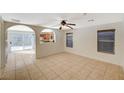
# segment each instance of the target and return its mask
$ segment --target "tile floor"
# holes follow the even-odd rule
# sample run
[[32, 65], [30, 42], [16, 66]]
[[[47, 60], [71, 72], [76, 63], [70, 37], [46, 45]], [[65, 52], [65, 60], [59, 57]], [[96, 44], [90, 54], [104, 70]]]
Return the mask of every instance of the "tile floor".
[[41, 59], [35, 60], [34, 54], [27, 53], [23, 52], [18, 52], [16, 53], [11, 53], [8, 58], [8, 64], [7, 62], [6, 67], [2, 72], [2, 74], [1, 79], [4, 80], [105, 80], [124, 80], [124, 72], [123, 72], [121, 67], [120, 66], [98, 61], [84, 57], [83, 57], [68, 53], [62, 53], [45, 57]]

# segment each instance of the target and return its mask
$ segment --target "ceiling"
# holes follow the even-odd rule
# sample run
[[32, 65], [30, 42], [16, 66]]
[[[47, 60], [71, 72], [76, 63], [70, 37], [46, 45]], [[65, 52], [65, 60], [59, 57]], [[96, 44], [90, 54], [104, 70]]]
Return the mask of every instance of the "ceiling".
[[105, 24], [109, 23], [118, 22], [124, 20], [124, 13], [0, 13], [0, 17], [1, 15], [3, 19], [7, 21], [12, 21], [28, 24], [39, 25], [52, 28], [58, 28], [60, 24], [61, 19], [68, 20], [68, 22], [74, 23], [76, 24], [76, 28], [89, 26], [101, 24]]
[[18, 25], [14, 26], [13, 26], [7, 29], [9, 32], [9, 30], [13, 31], [17, 30], [15, 31], [23, 31], [34, 32], [32, 29], [26, 26]]

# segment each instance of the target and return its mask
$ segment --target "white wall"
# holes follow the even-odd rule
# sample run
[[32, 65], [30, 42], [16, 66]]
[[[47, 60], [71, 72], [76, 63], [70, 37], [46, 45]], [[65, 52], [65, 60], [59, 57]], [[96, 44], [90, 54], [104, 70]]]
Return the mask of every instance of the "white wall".
[[[124, 55], [124, 48], [123, 50], [124, 44], [124, 27], [123, 22], [116, 22], [118, 23], [114, 23], [102, 25], [96, 26], [88, 27], [77, 29], [76, 28], [73, 32], [73, 39], [74, 47], [72, 48], [66, 48], [65, 46], [65, 51], [68, 52], [69, 52], [83, 56], [84, 56], [95, 59], [111, 63], [115, 64], [122, 65], [124, 66], [124, 64], [122, 60], [124, 60], [121, 58], [124, 58], [122, 55]], [[104, 29], [116, 29], [115, 36], [115, 53], [114, 55], [112, 54], [103, 53], [97, 52], [97, 30], [102, 30]]]
[[2, 63], [4, 62], [4, 58], [3, 54], [4, 54], [2, 49], [3, 47], [3, 41], [2, 41], [4, 37], [3, 34], [4, 36], [3, 31], [3, 21], [1, 17], [0, 18], [0, 79], [1, 77], [1, 76], [3, 65]]
[[0, 16], [0, 77], [1, 75], [1, 60], [2, 62], [1, 57], [1, 22], [2, 18]]
[[56, 42], [53, 43], [53, 42], [48, 43], [50, 42], [46, 43], [44, 43], [39, 46], [38, 51], [38, 56], [37, 54], [38, 58], [39, 58], [50, 55], [62, 52], [64, 51], [64, 32], [57, 30], [52, 30], [55, 31], [56, 38]]
[[4, 66], [3, 62], [4, 63], [5, 62], [5, 58], [4, 53], [5, 53], [3, 49], [4, 47], [4, 40], [3, 42], [4, 38], [4, 23], [1, 17], [0, 22], [0, 36], [1, 34], [0, 39], [0, 51], [1, 59], [0, 57], [1, 61], [1, 68], [5, 67]]
[[121, 65], [123, 66], [123, 71], [124, 69], [124, 23], [123, 21], [122, 28], [122, 33], [120, 37], [121, 37], [121, 44], [122, 42], [121, 51], [122, 51], [121, 58], [120, 57], [121, 61]]

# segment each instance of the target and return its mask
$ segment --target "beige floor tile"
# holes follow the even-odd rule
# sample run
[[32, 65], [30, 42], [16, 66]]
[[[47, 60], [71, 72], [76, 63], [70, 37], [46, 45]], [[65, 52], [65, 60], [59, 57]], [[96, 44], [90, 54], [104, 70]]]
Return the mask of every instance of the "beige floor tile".
[[96, 64], [96, 68], [100, 70], [104, 70], [104, 72], [107, 68], [107, 65], [105, 64]]
[[107, 80], [119, 80], [120, 76], [119, 77], [119, 73], [112, 73], [106, 72], [108, 73], [105, 73], [104, 79]]
[[36, 80], [104, 80], [102, 79], [111, 80], [124, 80], [124, 73], [121, 67], [117, 65], [112, 64], [96, 60], [85, 57], [80, 56], [69, 53], [61, 53], [49, 56], [36, 60], [34, 54], [26, 54], [25, 51], [22, 51], [18, 52], [9, 54], [8, 61], [5, 68], [2, 72], [1, 79], [6, 80], [31, 80], [29, 79]]
[[64, 72], [66, 71], [65, 68], [57, 66], [50, 69], [54, 70], [53, 71], [59, 75], [60, 75]]
[[76, 74], [70, 71], [68, 71], [63, 73], [60, 75], [60, 78], [62, 78], [62, 80], [70, 80], [73, 74]]
[[111, 73], [115, 73], [113, 72], [117, 73], [115, 72], [119, 73], [120, 71], [120, 66], [113, 64], [109, 64], [107, 70]]
[[71, 79], [74, 80], [86, 80], [88, 76], [91, 72], [91, 71], [86, 70], [88, 71], [84, 70], [80, 71], [82, 72], [77, 72], [77, 73], [72, 75]]
[[38, 80], [42, 78], [44, 78], [45, 80], [45, 78], [44, 74], [42, 74], [39, 72], [31, 72], [29, 71], [30, 76], [32, 80]]
[[25, 70], [23, 71], [16, 71], [16, 80], [30, 80], [31, 79], [28, 72]]
[[6, 72], [2, 75], [2, 79], [5, 80], [15, 80], [15, 71], [8, 71], [10, 72]]
[[124, 80], [124, 74], [120, 74], [120, 80]]
[[30, 80], [31, 79], [29, 74], [26, 68], [22, 68], [15, 71], [16, 72], [15, 75], [15, 79], [18, 80]]
[[63, 79], [59, 76], [53, 79], [51, 80], [61, 80]]
[[44, 74], [48, 80], [51, 80], [57, 78], [59, 76], [54, 72], [47, 72], [49, 73], [44, 73]]
[[0, 69], [0, 79], [1, 81], [2, 74]]
[[104, 78], [105, 71], [96, 69], [92, 71], [87, 78], [88, 79], [95, 80], [93, 79], [98, 80], [103, 80]]

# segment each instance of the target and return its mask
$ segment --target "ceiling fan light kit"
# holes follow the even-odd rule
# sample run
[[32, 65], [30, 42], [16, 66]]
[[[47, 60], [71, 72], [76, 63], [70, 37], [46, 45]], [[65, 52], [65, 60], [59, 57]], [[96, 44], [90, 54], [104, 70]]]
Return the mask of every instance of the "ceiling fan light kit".
[[76, 24], [71, 23], [67, 23], [67, 20], [62, 20], [60, 24], [61, 26], [60, 25], [59, 30], [63, 30], [62, 29], [64, 26], [69, 28], [72, 29], [74, 28], [71, 26], [76, 26]]

